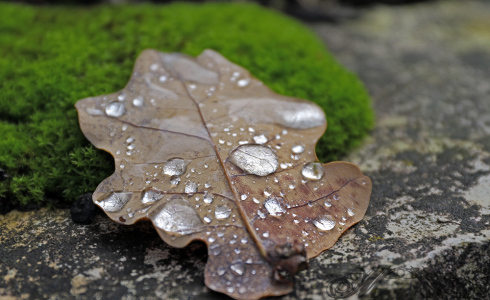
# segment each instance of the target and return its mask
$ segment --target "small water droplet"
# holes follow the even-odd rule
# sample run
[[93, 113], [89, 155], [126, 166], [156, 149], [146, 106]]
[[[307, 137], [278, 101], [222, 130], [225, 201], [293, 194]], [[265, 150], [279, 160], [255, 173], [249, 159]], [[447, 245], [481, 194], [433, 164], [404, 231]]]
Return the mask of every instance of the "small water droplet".
[[239, 294], [243, 294], [247, 292], [247, 288], [245, 286], [241, 286], [240, 288], [239, 286], [238, 292]]
[[165, 164], [163, 168], [163, 173], [167, 175], [174, 176], [174, 175], [179, 176], [185, 173], [186, 169], [186, 163], [184, 159], [178, 158], [173, 158], [168, 160]]
[[336, 223], [330, 215], [326, 215], [316, 218], [313, 222], [313, 223], [318, 229], [326, 231], [334, 228]]
[[151, 203], [156, 201], [162, 199], [164, 195], [163, 195], [162, 191], [159, 190], [154, 188], [151, 188], [143, 192], [142, 198], [141, 202], [145, 204], [147, 203]]
[[156, 227], [164, 230], [181, 234], [188, 234], [197, 230], [202, 226], [201, 218], [187, 200], [180, 198], [175, 198], [165, 204], [159, 209], [157, 209], [150, 214], [150, 218]]
[[230, 269], [235, 272], [235, 273], [239, 275], [243, 275], [245, 271], [245, 267], [243, 263], [241, 262], [237, 262], [230, 265]]
[[127, 144], [134, 142], [135, 138], [134, 140], [134, 137], [130, 137], [126, 139], [126, 143], [129, 143]]
[[105, 211], [110, 212], [119, 212], [126, 204], [131, 198], [131, 194], [129, 193], [120, 193], [112, 192], [108, 197], [104, 199], [98, 200], [97, 204]]
[[255, 129], [251, 127], [250, 128], [249, 126], [248, 131], [252, 133], [255, 132]]
[[210, 252], [212, 255], [217, 256], [221, 254], [221, 249], [220, 245], [216, 244], [209, 246]]
[[301, 172], [304, 177], [308, 179], [317, 180], [321, 179], [323, 177], [324, 173], [324, 168], [322, 163], [318, 162], [312, 162], [305, 164]]
[[293, 222], [297, 224], [301, 222], [298, 220], [294, 220], [295, 221]]
[[110, 102], [105, 108], [106, 115], [112, 117], [121, 117], [126, 111], [124, 104], [120, 102]]
[[244, 236], [241, 240], [242, 245], [243, 244], [247, 244], [248, 243], [248, 239], [245, 237]]
[[248, 173], [260, 176], [265, 176], [270, 174], [276, 171], [278, 166], [278, 158], [275, 152], [270, 148], [262, 145], [248, 144], [239, 146], [233, 150], [230, 154], [229, 158], [231, 162], [244, 171]]
[[272, 188], [270, 187], [266, 187], [264, 190], [264, 195], [268, 197], [269, 196], [271, 196], [272, 192]]
[[292, 148], [292, 152], [296, 154], [298, 154], [303, 153], [305, 149], [305, 145], [302, 143], [299, 143], [295, 144]]
[[211, 236], [208, 238], [208, 242], [213, 243], [215, 240], [215, 238]]
[[293, 184], [289, 184], [289, 189], [295, 189], [295, 185]]
[[326, 201], [325, 202], [325, 206], [328, 208], [332, 206], [332, 204]]
[[167, 80], [167, 76], [163, 75], [159, 77], [159, 81], [162, 82], [168, 81]]
[[225, 141], [220, 139], [218, 142], [220, 143], [218, 144], [224, 144], [225, 142]]
[[362, 182], [363, 185], [366, 185], [367, 183], [366, 179], [365, 181], [364, 179]]
[[126, 95], [123, 91], [122, 93], [118, 95], [117, 99], [120, 101], [124, 101], [126, 99]]
[[340, 197], [337, 193], [333, 195], [333, 199], [335, 200], [339, 200], [340, 198]]
[[240, 87], [244, 87], [248, 85], [250, 82], [250, 80], [248, 79], [242, 79], [237, 81], [237, 85]]
[[217, 271], [218, 275], [222, 276], [223, 275], [226, 273], [226, 268], [224, 267], [218, 267]]
[[143, 97], [139, 96], [138, 97], [133, 99], [132, 104], [133, 102], [133, 106], [138, 107], [142, 107], [144, 103], [144, 101]]
[[120, 168], [123, 169], [124, 169], [125, 165], [124, 164], [120, 164]]
[[254, 199], [252, 199], [254, 203], [259, 204], [261, 203], [259, 200], [254, 197], [252, 198]]
[[231, 209], [228, 207], [224, 205], [219, 205], [221, 206], [217, 206], [215, 210], [215, 217], [218, 219], [225, 219], [229, 217], [231, 213]]
[[123, 130], [121, 131], [126, 131], [128, 129], [128, 125], [124, 124], [121, 129]]
[[92, 108], [86, 108], [85, 110], [89, 115], [94, 116], [103, 116], [104, 114], [101, 110]]
[[226, 288], [227, 292], [229, 293], [233, 293], [235, 289], [235, 287], [231, 286], [230, 286]]
[[179, 176], [173, 175], [175, 176], [171, 176], [170, 178], [170, 182], [171, 184], [176, 186], [177, 185], [180, 183], [181, 179]]
[[213, 220], [212, 219], [206, 216], [202, 219], [207, 223], [209, 223]]
[[158, 68], [158, 64], [154, 63], [150, 65], [150, 69], [153, 71], [156, 71]]
[[266, 213], [261, 210], [257, 210], [257, 214], [261, 219], [265, 219], [267, 217]]
[[213, 199], [212, 195], [206, 192], [205, 192], [203, 197], [203, 201], [208, 204], [209, 204], [213, 202]]
[[235, 251], [234, 252], [238, 255], [241, 253], [241, 250], [237, 248], [233, 250]]
[[284, 205], [284, 199], [279, 197], [268, 197], [264, 203], [264, 205], [270, 215], [275, 216], [280, 216], [286, 212], [286, 209]]
[[127, 146], [128, 151], [129, 150], [133, 150], [135, 147], [135, 145], [133, 144], [131, 144]]
[[196, 183], [191, 181], [190, 181], [186, 183], [185, 189], [185, 193], [189, 194], [193, 194], [197, 192], [198, 191], [198, 187]]
[[287, 164], [283, 163], [281, 163], [280, 166], [282, 169], [286, 169], [288, 167]]
[[196, 89], [196, 85], [194, 84], [190, 84], [188, 85], [189, 89], [194, 90]]
[[256, 142], [254, 143], [260, 144], [264, 144], [268, 142], [268, 141], [267, 137], [263, 134], [259, 134], [261, 135], [257, 135], [253, 137], [253, 140]]
[[239, 145], [243, 145], [248, 144], [248, 141], [239, 141], [238, 143]]
[[355, 214], [352, 209], [349, 208], [347, 211], [348, 215], [352, 217], [352, 216], [356, 215]]
[[269, 236], [269, 232], [265, 232], [261, 235], [265, 238], [268, 238]]
[[246, 194], [242, 194], [240, 197], [241, 200], [246, 200], [247, 199], [247, 195]]

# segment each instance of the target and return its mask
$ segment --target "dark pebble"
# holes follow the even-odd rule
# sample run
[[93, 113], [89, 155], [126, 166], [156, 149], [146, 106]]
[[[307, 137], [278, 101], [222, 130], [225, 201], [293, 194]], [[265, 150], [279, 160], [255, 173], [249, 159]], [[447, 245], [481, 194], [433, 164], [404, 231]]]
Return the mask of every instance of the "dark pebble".
[[92, 200], [92, 193], [87, 193], [82, 195], [75, 201], [71, 207], [70, 211], [73, 222], [79, 224], [90, 224], [94, 218], [95, 214], [96, 207]]

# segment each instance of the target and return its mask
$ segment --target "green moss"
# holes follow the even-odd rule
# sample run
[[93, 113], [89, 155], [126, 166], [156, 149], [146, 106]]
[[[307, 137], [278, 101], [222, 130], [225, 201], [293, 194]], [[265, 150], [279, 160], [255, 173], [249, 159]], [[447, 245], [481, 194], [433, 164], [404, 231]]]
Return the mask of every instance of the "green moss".
[[373, 124], [373, 114], [366, 91], [355, 76], [344, 69], [334, 60], [314, 34], [297, 22], [272, 11], [250, 4], [176, 4], [165, 6], [146, 5], [136, 6], [58, 7], [33, 7], [4, 3], [0, 3], [0, 167], [12, 176], [0, 183], [0, 200], [23, 204], [35, 201], [44, 204], [56, 201], [73, 201], [79, 194], [94, 190], [98, 183], [114, 171], [114, 163], [110, 156], [90, 145], [79, 130], [74, 103], [81, 98], [113, 92], [123, 88], [129, 78], [135, 59], [143, 49], [152, 48], [168, 52], [176, 51], [196, 55], [206, 48], [215, 49], [231, 60], [243, 66], [279, 93], [313, 100], [326, 110], [329, 127], [317, 147], [319, 158], [324, 161], [335, 160], [343, 153], [356, 146]]

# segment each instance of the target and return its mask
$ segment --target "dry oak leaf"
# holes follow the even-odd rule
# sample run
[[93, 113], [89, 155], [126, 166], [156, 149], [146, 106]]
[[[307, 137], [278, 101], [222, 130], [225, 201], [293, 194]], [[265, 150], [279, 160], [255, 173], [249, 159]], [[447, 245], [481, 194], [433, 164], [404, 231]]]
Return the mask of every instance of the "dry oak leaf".
[[130, 225], [141, 220], [151, 220], [162, 239], [173, 247], [183, 247], [197, 239], [207, 244], [209, 256], [205, 271], [205, 283], [208, 287], [237, 299], [255, 299], [289, 293], [293, 287], [290, 277], [307, 266], [306, 260], [333, 246], [344, 231], [362, 219], [368, 206], [372, 186], [371, 181], [355, 165], [345, 162], [319, 163], [314, 150], [316, 142], [326, 129], [326, 118], [321, 108], [311, 102], [276, 94], [244, 69], [230, 62], [215, 51], [206, 50], [196, 58], [174, 53], [162, 53], [155, 50], [145, 50], [137, 59], [131, 79], [123, 90], [113, 94], [83, 99], [76, 103], [80, 125], [85, 135], [95, 146], [113, 154], [116, 166], [116, 172], [99, 184], [92, 198], [114, 221]]

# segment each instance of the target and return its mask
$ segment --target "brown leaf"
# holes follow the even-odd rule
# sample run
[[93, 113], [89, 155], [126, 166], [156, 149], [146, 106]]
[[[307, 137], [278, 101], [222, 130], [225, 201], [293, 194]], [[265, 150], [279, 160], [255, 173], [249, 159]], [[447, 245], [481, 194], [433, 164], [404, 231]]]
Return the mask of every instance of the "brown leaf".
[[208, 245], [209, 257], [205, 272], [205, 282], [208, 287], [238, 299], [252, 299], [289, 293], [292, 289], [292, 282], [281, 275], [285, 272], [291, 275], [306, 267], [306, 260], [331, 247], [343, 232], [362, 219], [369, 203], [372, 183], [355, 165], [343, 162], [324, 164], [317, 162], [314, 146], [326, 128], [325, 114], [318, 106], [308, 101], [277, 95], [243, 68], [231, 63], [215, 51], [207, 50], [196, 58], [147, 50], [138, 57], [132, 77], [126, 87], [118, 93], [79, 100], [76, 105], [82, 130], [94, 145], [111, 153], [115, 158], [116, 172], [99, 185], [93, 196], [94, 201], [116, 222], [130, 224], [149, 218], [165, 242], [176, 247], [183, 247], [193, 240], [201, 240]]

